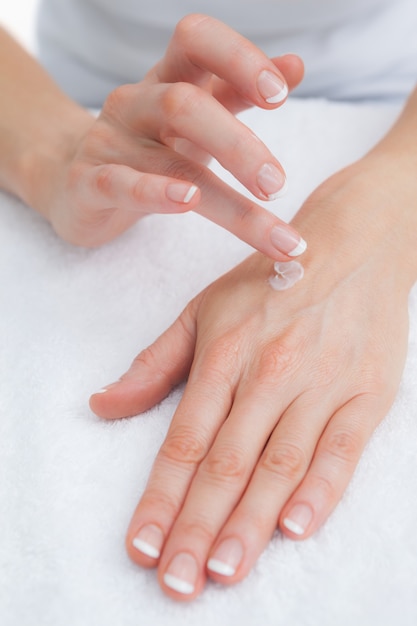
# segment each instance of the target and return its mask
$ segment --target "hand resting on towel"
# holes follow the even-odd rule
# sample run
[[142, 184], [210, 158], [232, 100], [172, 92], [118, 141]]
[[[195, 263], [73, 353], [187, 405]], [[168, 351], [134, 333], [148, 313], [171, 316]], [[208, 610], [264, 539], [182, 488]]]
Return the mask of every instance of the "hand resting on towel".
[[[177, 28], [164, 58], [139, 84], [122, 86], [110, 94], [97, 120], [64, 95], [37, 63], [0, 29], [0, 185], [42, 213], [60, 236], [76, 244], [94, 246], [109, 241], [147, 213], [196, 210], [258, 249], [257, 253], [195, 297], [172, 327], [138, 357], [122, 379], [91, 399], [92, 410], [108, 420], [142, 412], [164, 398], [171, 388], [188, 377], [188, 383], [126, 535], [129, 557], [144, 567], [157, 567], [162, 590], [177, 599], [194, 599], [203, 589], [207, 575], [223, 583], [236, 583], [248, 573], [277, 526], [293, 539], [309, 537], [324, 521], [341, 497], [370, 435], [389, 409], [398, 388], [407, 349], [407, 296], [417, 274], [416, 232], [417, 92], [413, 93], [399, 121], [373, 151], [320, 186], [306, 201], [290, 227], [216, 178], [204, 165], [208, 154], [214, 156], [259, 199], [273, 198], [286, 181], [281, 166], [265, 145], [233, 116], [239, 110], [253, 104], [266, 109], [278, 107], [303, 75], [302, 63], [294, 54], [270, 60], [253, 45], [217, 21], [198, 15], [186, 17]], [[305, 278], [286, 291], [274, 292], [269, 283], [274, 260], [285, 261], [305, 248], [298, 231], [310, 242], [303, 261]]]
[[293, 539], [305, 539], [317, 530], [340, 500], [371, 433], [388, 412], [398, 389], [407, 351], [408, 321], [408, 293], [417, 276], [416, 227], [416, 151], [405, 130], [415, 123], [417, 95], [387, 138], [364, 158], [328, 179], [312, 194], [295, 217], [294, 224], [311, 243], [303, 259], [305, 278], [286, 291], [275, 292], [267, 281], [273, 273], [272, 261], [257, 253], [193, 298], [177, 321], [151, 346], [139, 354], [127, 373], [104, 392], [91, 397], [92, 410], [105, 418], [115, 418], [141, 412], [162, 399], [172, 387], [188, 376], [187, 385], [128, 530], [126, 543], [130, 558], [144, 567], [158, 567], [158, 577], [163, 590], [176, 599], [193, 599], [201, 592], [208, 576], [227, 585], [245, 577], [277, 528]]

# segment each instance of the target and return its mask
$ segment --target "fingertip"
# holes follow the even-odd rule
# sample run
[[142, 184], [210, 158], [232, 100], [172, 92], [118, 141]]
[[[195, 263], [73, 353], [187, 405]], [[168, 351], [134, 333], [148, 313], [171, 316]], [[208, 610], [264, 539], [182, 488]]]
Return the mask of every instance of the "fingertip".
[[97, 415], [100, 417], [104, 417], [103, 412], [103, 407], [105, 407], [107, 403], [107, 397], [105, 398], [103, 397], [108, 395], [111, 388], [115, 383], [111, 383], [94, 392], [90, 395], [89, 402], [90, 409]]
[[193, 553], [186, 551], [180, 551], [173, 555], [168, 561], [168, 563], [161, 563], [158, 572], [158, 579], [161, 587], [166, 594], [173, 599], [185, 602], [193, 600], [201, 593], [205, 585], [206, 581], [205, 571], [201, 567], [200, 563]]
[[103, 419], [110, 420], [116, 419], [122, 417], [119, 411], [115, 413], [114, 406], [114, 398], [112, 398], [113, 395], [109, 387], [105, 387], [94, 393], [89, 397], [89, 405], [94, 414]]
[[281, 516], [279, 525], [282, 532], [291, 539], [302, 540], [308, 537], [312, 532], [312, 527], [315, 515], [312, 506], [306, 502], [301, 502], [293, 504], [289, 504], [283, 512]]
[[131, 385], [124, 384], [124, 381], [119, 381], [103, 388], [90, 396], [89, 405], [92, 411], [99, 417], [106, 420], [114, 420], [132, 416], [142, 412], [149, 407], [147, 402], [145, 407], [143, 401], [138, 397], [138, 389], [132, 389]]
[[299, 257], [307, 250], [307, 243], [296, 230], [292, 228], [287, 224], [282, 222], [282, 223], [275, 224], [270, 232], [270, 239], [273, 246], [276, 250], [290, 258]]
[[99, 417], [108, 420], [127, 418], [141, 414], [155, 406], [167, 396], [173, 387], [166, 379], [155, 377], [155, 380], [135, 380], [127, 378], [123, 379], [104, 388], [91, 396], [89, 402], [91, 410]]
[[231, 536], [222, 539], [209, 558], [206, 565], [208, 575], [214, 580], [223, 584], [233, 584], [241, 580], [246, 574], [242, 566], [245, 560], [245, 551], [243, 542], [238, 536]]
[[273, 59], [272, 60], [277, 68], [284, 76], [290, 92], [302, 81], [305, 71], [304, 62], [298, 55], [290, 53]]
[[133, 562], [145, 568], [154, 568], [158, 565], [165, 538], [163, 532], [160, 527], [152, 523], [147, 523], [138, 529], [133, 526], [134, 522], [133, 520], [125, 538], [125, 547], [128, 554]]

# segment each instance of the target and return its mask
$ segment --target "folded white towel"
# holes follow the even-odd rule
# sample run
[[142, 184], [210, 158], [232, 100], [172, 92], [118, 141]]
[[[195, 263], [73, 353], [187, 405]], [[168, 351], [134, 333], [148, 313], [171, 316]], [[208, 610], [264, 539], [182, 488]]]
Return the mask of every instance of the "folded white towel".
[[[124, 533], [180, 396], [180, 388], [147, 414], [113, 423], [102, 422], [88, 411], [88, 395], [119, 376], [138, 352], [164, 330], [193, 295], [248, 254], [249, 248], [216, 226], [194, 215], [149, 217], [114, 242], [94, 251], [74, 248], [58, 239], [42, 218], [10, 196], [0, 194], [0, 621], [3, 626], [136, 626], [140, 625], [339, 626], [414, 626], [417, 622], [417, 329], [417, 291], [410, 297], [411, 321], [409, 357], [396, 403], [369, 443], [344, 498], [324, 527], [312, 539], [296, 543], [277, 534], [247, 579], [231, 589], [210, 583], [200, 599], [186, 606], [166, 598], [159, 589], [154, 572], [138, 569], [124, 553]], [[308, 193], [326, 176], [360, 155], [384, 133], [398, 112], [394, 107], [293, 100], [274, 113], [252, 111], [243, 116], [281, 158], [290, 179], [289, 195], [275, 202], [276, 209], [288, 220]]]

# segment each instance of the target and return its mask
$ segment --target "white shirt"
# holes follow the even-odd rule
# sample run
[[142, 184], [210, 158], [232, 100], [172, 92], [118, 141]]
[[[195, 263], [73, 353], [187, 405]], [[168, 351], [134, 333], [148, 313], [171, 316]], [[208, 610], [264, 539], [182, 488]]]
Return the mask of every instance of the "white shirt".
[[371, 99], [403, 99], [408, 95], [417, 81], [417, 0], [146, 0], [41, 0], [38, 25], [40, 59], [64, 90], [84, 105], [100, 107], [110, 90], [122, 83], [138, 81], [162, 56], [176, 23], [187, 13], [198, 12], [217, 17], [253, 41], [270, 56], [291, 52], [299, 54], [305, 63], [306, 75], [296, 94], [300, 96], [318, 96], [346, 100]]

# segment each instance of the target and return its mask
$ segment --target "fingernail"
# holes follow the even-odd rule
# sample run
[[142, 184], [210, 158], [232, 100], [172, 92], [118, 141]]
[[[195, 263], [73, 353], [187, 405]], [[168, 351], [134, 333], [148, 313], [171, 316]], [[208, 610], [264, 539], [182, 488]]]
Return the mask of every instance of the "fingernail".
[[313, 512], [310, 506], [303, 504], [298, 504], [293, 507], [288, 515], [283, 520], [283, 525], [289, 530], [293, 533], [300, 536], [303, 535], [306, 531], [313, 518]]
[[275, 248], [291, 257], [295, 257], [300, 255], [307, 249], [307, 244], [304, 239], [299, 236], [296, 232], [291, 230], [286, 225], [281, 226], [277, 225], [271, 231], [271, 241]]
[[268, 70], [263, 70], [258, 77], [258, 88], [260, 93], [267, 103], [273, 104], [281, 102], [288, 96], [288, 88], [284, 81], [276, 75]]
[[269, 200], [274, 200], [282, 197], [286, 195], [288, 191], [288, 182], [285, 178], [283, 186], [275, 193], [269, 195]]
[[167, 185], [166, 190], [166, 195], [168, 199], [172, 201], [186, 204], [189, 203], [199, 188], [197, 186], [179, 182], [180, 183], [171, 183]]
[[102, 394], [107, 392], [108, 391], [113, 387], [117, 385], [121, 382], [121, 379], [118, 379], [118, 380], [105, 386], [96, 392], [95, 391], [92, 395]]
[[161, 529], [157, 526], [153, 524], [150, 524], [143, 527], [132, 541], [133, 546], [142, 553], [150, 557], [155, 559], [159, 558], [164, 540], [164, 535]]
[[265, 196], [270, 200], [276, 199], [281, 194], [286, 191], [285, 185], [286, 179], [284, 173], [271, 163], [265, 163], [258, 172], [257, 177], [257, 182], [260, 189]]
[[185, 595], [191, 595], [194, 591], [198, 573], [198, 566], [194, 557], [188, 553], [178, 553], [172, 560], [163, 578], [165, 584], [173, 590]]
[[229, 577], [234, 575], [243, 557], [243, 547], [240, 541], [234, 538], [230, 538], [225, 540], [219, 545], [214, 554], [208, 561], [207, 568], [213, 572]]

